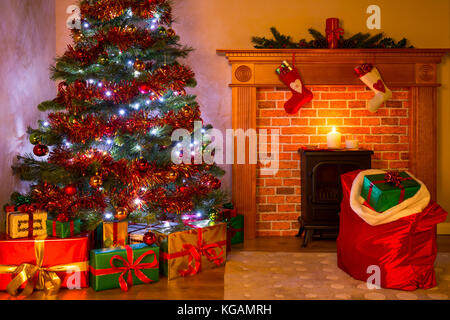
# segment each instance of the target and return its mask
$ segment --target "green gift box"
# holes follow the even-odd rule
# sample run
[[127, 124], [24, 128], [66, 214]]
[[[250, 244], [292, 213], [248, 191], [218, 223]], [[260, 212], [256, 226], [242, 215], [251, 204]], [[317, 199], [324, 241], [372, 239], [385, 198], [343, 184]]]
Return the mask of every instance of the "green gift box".
[[53, 220], [46, 220], [47, 234], [48, 236], [60, 238], [67, 238], [75, 236], [81, 233], [81, 219], [77, 219], [68, 222], [64, 222]]
[[394, 183], [389, 183], [385, 181], [385, 174], [368, 175], [364, 177], [363, 185], [361, 195], [376, 212], [383, 212], [414, 196], [420, 190], [420, 184], [405, 172], [399, 172], [399, 177], [401, 181], [401, 187], [397, 187]]
[[92, 288], [97, 291], [119, 288], [127, 292], [130, 286], [159, 281], [159, 247], [156, 245], [149, 246], [142, 243], [121, 247], [91, 250], [90, 253], [90, 283]]
[[232, 243], [230, 244], [239, 244], [244, 242], [244, 216], [242, 215], [238, 215], [236, 216], [231, 218], [228, 223], [228, 231], [230, 234], [231, 238], [230, 242]]

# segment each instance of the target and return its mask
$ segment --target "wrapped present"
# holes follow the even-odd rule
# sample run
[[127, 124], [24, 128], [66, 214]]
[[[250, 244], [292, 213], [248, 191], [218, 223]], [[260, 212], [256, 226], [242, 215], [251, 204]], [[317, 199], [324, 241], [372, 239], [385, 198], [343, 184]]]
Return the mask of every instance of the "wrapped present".
[[162, 273], [167, 276], [169, 280], [182, 276], [192, 276], [203, 270], [222, 266], [226, 259], [226, 229], [227, 227], [225, 223], [216, 223], [209, 220], [195, 221], [188, 225], [181, 225], [156, 228], [151, 228], [151, 231], [155, 233], [160, 247], [160, 268]]
[[143, 239], [145, 234], [150, 231], [150, 226], [146, 224], [130, 224], [128, 227], [128, 238], [129, 244], [135, 244], [144, 243]]
[[89, 238], [88, 234], [82, 234], [72, 238], [63, 239], [43, 237], [39, 238], [11, 239], [5, 235], [0, 235], [0, 291], [6, 291], [14, 296], [20, 294], [25, 296], [29, 295], [35, 290], [42, 290], [48, 293], [56, 293], [60, 287], [74, 289], [87, 288], [89, 279], [89, 259], [88, 255], [89, 247]]
[[385, 174], [365, 175], [361, 192], [361, 196], [365, 199], [372, 209], [378, 212], [383, 212], [399, 204], [405, 200], [414, 196], [420, 190], [420, 184], [405, 172], [396, 172], [390, 171]]
[[21, 238], [29, 237], [47, 235], [46, 224], [47, 216], [47, 212], [41, 210], [25, 209], [24, 210], [22, 206], [17, 209], [23, 209], [19, 211], [21, 212], [7, 212], [6, 217], [6, 231], [9, 237], [14, 239]]
[[123, 291], [128, 291], [130, 286], [141, 284], [155, 282], [159, 281], [159, 247], [155, 245], [149, 246], [142, 244], [135, 244], [117, 248], [91, 250], [90, 255], [90, 279], [91, 287], [96, 291], [119, 288]]
[[120, 246], [124, 246], [128, 244], [128, 222], [125, 220], [121, 221], [103, 221], [103, 248], [111, 248]]
[[239, 244], [244, 242], [244, 216], [238, 214], [233, 205], [231, 204], [225, 204], [222, 213], [222, 221], [227, 223], [227, 250], [231, 252], [231, 244]]
[[66, 222], [48, 219], [46, 223], [47, 235], [50, 236], [60, 238], [65, 238], [72, 237], [81, 233], [81, 220], [79, 219], [74, 220]]

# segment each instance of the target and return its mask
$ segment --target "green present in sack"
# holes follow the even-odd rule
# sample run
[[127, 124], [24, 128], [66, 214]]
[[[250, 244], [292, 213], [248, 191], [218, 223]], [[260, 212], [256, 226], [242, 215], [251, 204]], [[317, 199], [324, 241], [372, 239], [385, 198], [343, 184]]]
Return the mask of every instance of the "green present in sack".
[[155, 282], [159, 281], [159, 247], [156, 245], [149, 246], [145, 244], [136, 244], [127, 246], [112, 248], [91, 250], [90, 255], [90, 283], [92, 288], [96, 291], [119, 288], [123, 291], [128, 291], [132, 285], [136, 285]]
[[412, 197], [419, 191], [420, 187], [419, 183], [405, 172], [388, 171], [386, 174], [365, 175], [361, 195], [376, 212], [383, 212], [403, 202], [403, 201]]

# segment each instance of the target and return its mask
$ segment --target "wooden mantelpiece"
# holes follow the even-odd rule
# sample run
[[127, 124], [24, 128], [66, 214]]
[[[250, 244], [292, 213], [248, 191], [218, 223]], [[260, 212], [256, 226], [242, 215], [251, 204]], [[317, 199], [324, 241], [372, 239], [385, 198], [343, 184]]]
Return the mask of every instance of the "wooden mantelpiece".
[[[258, 87], [285, 87], [274, 71], [284, 59], [291, 63], [295, 53], [295, 62], [306, 85], [363, 85], [353, 72], [354, 67], [363, 63], [375, 63], [388, 87], [410, 87], [411, 97], [409, 137], [410, 137], [410, 170], [427, 185], [434, 199], [436, 198], [437, 170], [437, 89], [440, 85], [437, 81], [437, 67], [443, 57], [450, 49], [301, 49], [297, 50], [285, 49], [255, 49], [253, 50], [217, 50], [218, 54], [226, 55], [232, 67], [232, 86], [233, 129], [256, 129], [256, 92]], [[256, 166], [248, 164], [234, 164], [233, 169], [233, 201], [239, 211], [245, 214], [245, 235], [248, 240], [256, 237]]]

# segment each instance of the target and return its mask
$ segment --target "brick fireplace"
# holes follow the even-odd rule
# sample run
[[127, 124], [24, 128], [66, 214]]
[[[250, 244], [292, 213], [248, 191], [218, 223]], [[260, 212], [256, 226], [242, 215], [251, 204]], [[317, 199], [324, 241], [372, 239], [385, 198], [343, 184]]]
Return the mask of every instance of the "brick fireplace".
[[367, 111], [366, 104], [373, 95], [372, 91], [362, 85], [360, 86], [310, 86], [315, 98], [302, 108], [299, 113], [293, 116], [286, 114], [283, 107], [286, 100], [292, 95], [286, 88], [268, 87], [257, 88], [257, 96], [256, 125], [258, 129], [279, 129], [281, 134], [280, 139], [280, 168], [276, 176], [262, 176], [258, 166], [256, 176], [256, 201], [257, 205], [256, 228], [256, 236], [292, 236], [298, 232], [298, 216], [301, 211], [300, 168], [299, 145], [310, 144], [326, 147], [326, 136], [334, 125], [343, 136], [350, 135], [359, 140], [361, 148], [375, 151], [372, 161], [372, 168], [409, 170], [409, 139], [408, 135], [410, 90], [406, 88], [391, 88], [394, 96], [377, 113], [373, 114]]
[[[260, 165], [246, 164], [233, 164], [233, 200], [238, 210], [245, 215], [245, 232], [247, 240], [258, 236], [294, 236], [298, 230], [297, 218], [301, 213], [300, 160], [297, 152], [301, 145], [308, 144], [326, 146], [326, 134], [335, 126], [344, 137], [351, 135], [360, 141], [360, 147], [374, 151], [371, 167], [383, 169], [407, 169], [425, 182], [434, 199], [436, 195], [437, 154], [436, 145], [436, 120], [437, 68], [442, 56], [449, 51], [445, 49], [315, 49], [292, 50], [266, 49], [262, 50], [217, 50], [226, 55], [232, 66], [233, 124], [233, 129], [280, 129], [279, 170], [275, 176], [261, 176]], [[278, 79], [275, 70], [283, 60], [291, 61], [294, 53], [300, 73], [306, 86], [314, 92], [314, 99], [295, 115], [288, 115], [283, 108], [284, 102], [290, 98], [290, 92]], [[367, 101], [373, 97], [373, 92], [364, 86], [353, 72], [353, 68], [360, 63], [374, 63], [380, 71], [385, 82], [393, 92], [393, 96], [375, 115], [366, 110]]]

